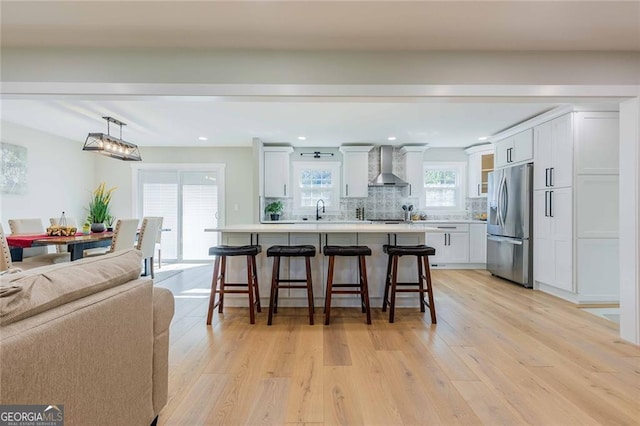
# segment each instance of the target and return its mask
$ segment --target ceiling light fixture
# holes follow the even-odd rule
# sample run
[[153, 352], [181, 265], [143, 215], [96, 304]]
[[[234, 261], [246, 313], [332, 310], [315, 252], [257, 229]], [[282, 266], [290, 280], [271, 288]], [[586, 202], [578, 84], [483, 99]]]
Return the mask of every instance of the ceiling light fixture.
[[389, 141], [395, 141], [397, 138], [395, 136], [391, 136], [387, 138]]
[[[140, 153], [137, 145], [122, 140], [122, 126], [127, 124], [111, 117], [101, 117], [107, 121], [107, 128], [108, 132], [106, 135], [102, 133], [89, 133], [82, 149], [86, 151], [91, 151], [114, 158], [120, 159], [124, 161], [141, 161]], [[120, 127], [120, 139], [110, 135], [110, 123], [114, 123]]]

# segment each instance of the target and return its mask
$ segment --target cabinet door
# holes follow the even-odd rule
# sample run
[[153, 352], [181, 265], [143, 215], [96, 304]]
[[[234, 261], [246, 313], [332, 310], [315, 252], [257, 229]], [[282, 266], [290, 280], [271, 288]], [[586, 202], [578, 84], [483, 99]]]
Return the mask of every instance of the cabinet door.
[[368, 197], [368, 152], [343, 152], [343, 196], [349, 198], [364, 198]]
[[473, 198], [481, 197], [482, 192], [481, 189], [481, 159], [482, 161], [481, 153], [475, 153], [468, 156], [468, 197]]
[[562, 188], [550, 191], [550, 214], [552, 218], [551, 233], [554, 246], [553, 250], [555, 258], [555, 280], [554, 285], [559, 288], [569, 291], [573, 291], [573, 209], [572, 192], [571, 188]]
[[508, 138], [497, 142], [495, 149], [495, 168], [503, 167], [509, 164], [509, 157], [510, 151], [513, 147], [513, 138]]
[[513, 139], [513, 148], [510, 154], [508, 159], [510, 163], [516, 163], [533, 160], [533, 129], [528, 129], [515, 135]]
[[486, 263], [486, 224], [470, 224], [469, 243], [469, 263]]
[[547, 122], [535, 127], [534, 132], [534, 159], [535, 163], [534, 170], [534, 189], [543, 189], [549, 187], [549, 178], [550, 170], [552, 167], [552, 122]]
[[619, 170], [619, 121], [617, 112], [581, 112], [574, 114], [576, 133], [576, 174], [617, 174]]
[[448, 251], [447, 255], [448, 259], [447, 261], [453, 263], [469, 263], [469, 233], [448, 233]]
[[553, 251], [553, 242], [551, 234], [551, 218], [548, 214], [549, 190], [536, 190], [534, 194], [534, 280], [550, 285], [554, 284], [555, 278], [555, 259]]
[[433, 247], [436, 251], [435, 255], [429, 257], [430, 264], [435, 264], [447, 261], [448, 246], [446, 246], [447, 238], [448, 238], [446, 233], [436, 232], [430, 232], [426, 234], [426, 244], [431, 247]]
[[278, 198], [291, 196], [289, 180], [290, 175], [289, 164], [289, 153], [280, 151], [264, 151], [264, 197]]
[[551, 155], [552, 161], [549, 179], [549, 187], [567, 187], [572, 186], [573, 174], [573, 135], [572, 118], [571, 114], [567, 114], [552, 121], [552, 132]]

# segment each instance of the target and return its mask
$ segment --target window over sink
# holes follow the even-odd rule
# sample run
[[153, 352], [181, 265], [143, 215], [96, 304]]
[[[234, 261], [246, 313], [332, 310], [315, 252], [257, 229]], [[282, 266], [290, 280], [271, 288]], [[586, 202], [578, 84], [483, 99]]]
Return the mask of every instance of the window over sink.
[[425, 206], [428, 211], [465, 211], [465, 202], [464, 198], [465, 190], [465, 170], [466, 164], [462, 162], [424, 162], [424, 182]]
[[340, 162], [312, 162], [298, 161], [293, 163], [293, 168], [294, 190], [293, 192], [294, 214], [308, 214], [315, 213], [316, 203], [320, 198], [325, 202], [325, 211], [339, 211], [340, 207], [340, 190], [341, 186], [340, 177]]

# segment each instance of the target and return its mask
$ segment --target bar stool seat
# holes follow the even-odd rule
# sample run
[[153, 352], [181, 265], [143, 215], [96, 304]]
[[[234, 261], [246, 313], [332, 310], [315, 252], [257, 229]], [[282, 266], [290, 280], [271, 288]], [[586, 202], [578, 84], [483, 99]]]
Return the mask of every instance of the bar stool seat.
[[[216, 256], [212, 281], [207, 320], [207, 325], [211, 324], [214, 309], [218, 306], [218, 312], [222, 314], [224, 305], [224, 293], [241, 293], [248, 294], [249, 304], [250, 323], [255, 325], [254, 305], [258, 313], [261, 312], [260, 298], [259, 293], [256, 262], [255, 256], [260, 253], [262, 249], [260, 245], [231, 246], [225, 245], [220, 245], [209, 248], [209, 255]], [[226, 258], [230, 256], [246, 256], [247, 278], [247, 283], [230, 283], [226, 282]], [[243, 289], [235, 289], [239, 287], [247, 287]], [[214, 301], [218, 294], [218, 302]]]
[[[307, 289], [309, 317], [309, 324], [313, 326], [314, 322], [313, 314], [314, 310], [313, 293], [310, 258], [316, 256], [316, 248], [311, 245], [300, 245], [288, 246], [276, 245], [268, 248], [266, 253], [268, 258], [274, 256], [269, 308], [268, 325], [272, 325], [273, 314], [277, 312], [278, 297], [279, 289]], [[305, 257], [306, 279], [280, 279], [280, 263], [281, 257]], [[305, 285], [295, 284], [290, 283], [305, 283]]]
[[[385, 313], [388, 304], [390, 308], [389, 313], [389, 322], [393, 324], [395, 311], [396, 295], [399, 292], [415, 292], [419, 293], [420, 308], [421, 312], [425, 312], [425, 306], [429, 307], [432, 324], [436, 324], [436, 316], [432, 285], [428, 257], [435, 255], [436, 251], [433, 247], [422, 245], [409, 246], [383, 245], [383, 251], [388, 254], [388, 261], [382, 310]], [[400, 256], [416, 256], [418, 269], [418, 282], [397, 282], [397, 276], [398, 261]], [[427, 293], [428, 301], [425, 301], [425, 293]], [[418, 288], [405, 288], [408, 286], [413, 286]]]
[[[326, 294], [325, 299], [325, 325], [329, 325], [330, 321], [331, 299], [333, 294], [359, 294], [361, 298], [362, 313], [366, 313], [366, 323], [371, 325], [371, 318], [367, 276], [366, 271], [366, 256], [370, 256], [372, 252], [368, 246], [345, 246], [327, 245], [323, 247], [323, 254], [329, 257]], [[337, 284], [333, 283], [333, 279], [335, 260], [335, 256], [341, 256], [358, 257], [358, 269], [359, 283], [343, 283]], [[353, 288], [350, 290], [342, 290], [342, 288]]]

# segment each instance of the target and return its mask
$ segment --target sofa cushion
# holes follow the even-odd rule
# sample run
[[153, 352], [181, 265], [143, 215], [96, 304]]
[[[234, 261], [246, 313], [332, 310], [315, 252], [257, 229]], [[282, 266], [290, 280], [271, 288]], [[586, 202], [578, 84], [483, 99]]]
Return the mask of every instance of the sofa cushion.
[[99, 257], [80, 260], [63, 264], [37, 268], [19, 273], [3, 275], [0, 287], [0, 325], [6, 325], [101, 291], [123, 284], [140, 276], [142, 265], [142, 254], [136, 249], [117, 252]]

